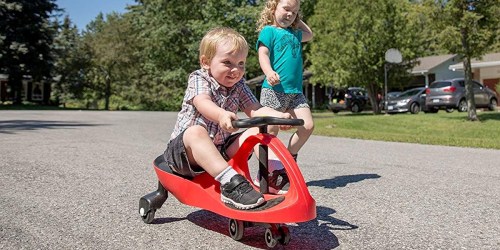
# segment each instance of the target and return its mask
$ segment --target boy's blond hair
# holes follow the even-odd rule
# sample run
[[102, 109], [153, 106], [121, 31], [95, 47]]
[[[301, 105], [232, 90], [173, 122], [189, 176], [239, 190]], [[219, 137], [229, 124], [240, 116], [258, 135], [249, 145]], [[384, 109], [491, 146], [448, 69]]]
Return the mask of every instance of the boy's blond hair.
[[[259, 20], [257, 22], [257, 32], [259, 32], [267, 25], [271, 25], [275, 22], [274, 14], [276, 10], [278, 3], [282, 0], [267, 0], [267, 1], [264, 8], [261, 13], [260, 16]], [[297, 16], [291, 26], [293, 28], [297, 28], [297, 24], [301, 19], [301, 13], [299, 9], [299, 13], [298, 12]], [[294, 0], [299, 4], [300, 4], [300, 0]]]
[[237, 52], [244, 51], [248, 54], [249, 47], [247, 42], [245, 38], [239, 33], [233, 29], [225, 27], [216, 27], [207, 32], [203, 38], [200, 43], [199, 51], [200, 65], [202, 56], [210, 62], [215, 55], [218, 44], [227, 43], [233, 44], [232, 45], [231, 53]]

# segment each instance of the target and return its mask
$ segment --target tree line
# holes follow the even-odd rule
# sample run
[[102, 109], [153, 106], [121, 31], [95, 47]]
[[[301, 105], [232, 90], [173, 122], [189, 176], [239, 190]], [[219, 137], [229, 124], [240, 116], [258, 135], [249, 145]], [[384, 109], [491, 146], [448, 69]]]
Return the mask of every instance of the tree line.
[[[123, 13], [100, 14], [90, 23], [80, 31], [54, 0], [0, 0], [0, 73], [9, 74], [9, 83], [14, 91], [20, 91], [20, 81], [24, 75], [30, 75], [35, 80], [52, 82], [51, 104], [57, 105], [64, 104], [103, 109], [178, 110], [184, 93], [188, 74], [199, 67], [198, 56], [198, 44], [205, 32], [214, 26], [228, 26], [237, 30], [246, 37], [251, 49], [248, 57], [246, 79], [250, 79], [261, 75], [255, 48], [257, 38], [256, 21], [265, 1], [259, 0], [137, 0]], [[364, 86], [372, 97], [381, 90], [384, 82], [384, 52], [391, 47], [401, 51], [404, 61], [391, 70], [389, 86], [395, 86], [410, 79], [409, 71], [415, 64], [418, 57], [451, 53], [463, 56], [466, 75], [470, 73], [470, 60], [490, 52], [500, 51], [499, 32], [500, 0], [428, 0], [418, 1], [396, 0], [310, 0], [301, 2], [301, 14], [315, 34], [313, 41], [304, 45], [304, 67], [313, 73], [310, 83], [338, 87], [354, 85]]]

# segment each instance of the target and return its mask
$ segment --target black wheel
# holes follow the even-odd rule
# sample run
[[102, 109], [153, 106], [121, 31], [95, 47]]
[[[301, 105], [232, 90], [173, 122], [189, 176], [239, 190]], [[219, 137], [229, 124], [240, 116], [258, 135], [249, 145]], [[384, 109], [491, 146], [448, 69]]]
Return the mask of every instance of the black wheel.
[[244, 231], [244, 222], [239, 220], [231, 219], [230, 218], [229, 225], [229, 233], [232, 239], [238, 241], [242, 239]]
[[157, 209], [153, 209], [151, 210], [144, 215], [141, 215], [141, 217], [144, 223], [149, 224], [151, 224], [153, 222], [156, 210]]
[[489, 110], [491, 111], [495, 111], [497, 108], [497, 100], [492, 98], [490, 101], [490, 103], [488, 107]]
[[465, 99], [464, 99], [460, 100], [460, 101], [458, 105], [458, 108], [457, 108], [459, 112], [466, 112], [468, 110], [467, 103]]
[[285, 245], [287, 245], [289, 242], [291, 238], [289, 228], [285, 226], [280, 226], [278, 229], [279, 234], [280, 232], [280, 238], [279, 240], [280, 244]]
[[361, 111], [360, 107], [358, 103], [353, 103], [351, 107], [352, 114], [353, 113], [357, 113], [361, 112]]
[[447, 113], [451, 113], [455, 110], [452, 108], [447, 108], [445, 109]]
[[413, 114], [417, 114], [419, 113], [421, 109], [419, 104], [417, 103], [412, 103], [410, 107], [410, 112]]
[[270, 248], [274, 248], [277, 244], [278, 243], [277, 238], [277, 232], [272, 232], [277, 230], [274, 229], [274, 230], [271, 228], [267, 228], [265, 232], [265, 239], [266, 245]]

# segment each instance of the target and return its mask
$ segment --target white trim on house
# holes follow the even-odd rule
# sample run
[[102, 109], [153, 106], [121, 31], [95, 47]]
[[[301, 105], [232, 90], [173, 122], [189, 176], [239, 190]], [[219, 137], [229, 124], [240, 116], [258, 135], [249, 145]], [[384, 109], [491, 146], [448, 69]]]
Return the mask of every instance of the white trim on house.
[[[471, 63], [471, 68], [480, 68], [491, 67], [500, 66], [500, 61], [493, 61], [489, 62], [483, 62]], [[450, 70], [455, 71], [463, 71], [464, 67], [463, 68], [463, 63], [457, 63], [459, 64], [450, 65], [449, 68]]]

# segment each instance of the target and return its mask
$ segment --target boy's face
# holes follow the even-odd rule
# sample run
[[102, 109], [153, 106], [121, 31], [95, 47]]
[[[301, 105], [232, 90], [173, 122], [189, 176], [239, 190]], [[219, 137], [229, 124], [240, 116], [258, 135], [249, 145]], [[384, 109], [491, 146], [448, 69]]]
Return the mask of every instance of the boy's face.
[[299, 0], [281, 0], [278, 4], [274, 13], [274, 17], [275, 21], [274, 25], [278, 27], [284, 28], [288, 28], [294, 21], [297, 16], [300, 7], [300, 3]]
[[243, 76], [245, 72], [245, 66], [248, 50], [232, 51], [232, 44], [226, 42], [218, 45], [214, 56], [210, 62], [203, 54], [201, 58], [202, 65], [204, 69], [208, 70], [209, 74], [221, 85], [229, 88], [235, 85]]

